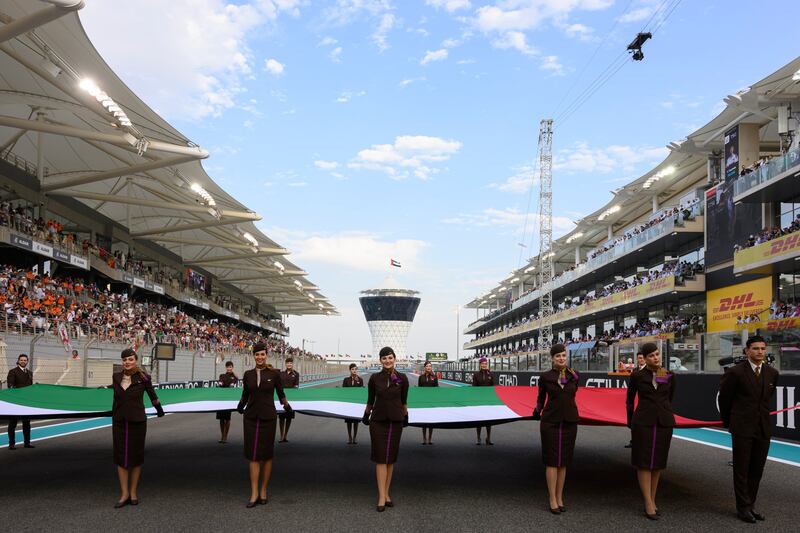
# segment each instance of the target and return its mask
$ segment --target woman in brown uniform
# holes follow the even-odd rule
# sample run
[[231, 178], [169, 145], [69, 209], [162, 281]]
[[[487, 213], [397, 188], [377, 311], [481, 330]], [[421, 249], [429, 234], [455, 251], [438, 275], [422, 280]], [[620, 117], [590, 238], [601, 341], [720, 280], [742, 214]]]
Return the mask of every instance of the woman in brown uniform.
[[563, 493], [567, 468], [571, 463], [576, 439], [579, 416], [575, 398], [579, 386], [577, 373], [567, 366], [567, 353], [564, 344], [555, 344], [551, 348], [552, 369], [539, 376], [537, 404], [533, 414], [534, 420], [541, 420], [540, 427], [543, 461], [546, 468], [546, 479], [549, 496], [549, 507], [552, 514], [559, 514], [566, 511], [563, 501]]
[[[626, 400], [628, 423], [632, 430], [632, 463], [637, 469], [638, 481], [645, 505], [645, 513], [648, 519], [658, 520], [660, 514], [655, 503], [656, 494], [661, 473], [666, 466], [675, 421], [671, 404], [676, 389], [675, 376], [660, 366], [661, 360], [658, 348], [655, 343], [647, 343], [642, 346], [642, 351], [646, 364], [645, 368], [632, 374]], [[634, 400], [638, 395], [638, 402], [634, 412]]]
[[121, 492], [120, 498], [114, 507], [118, 508], [139, 503], [137, 492], [143, 461], [147, 424], [143, 396], [146, 392], [159, 417], [165, 416], [153, 386], [151, 378], [138, 367], [138, 356], [134, 350], [129, 348], [122, 351], [121, 356], [123, 370], [112, 375], [113, 400], [112, 415], [113, 454], [117, 469]]
[[396, 371], [394, 351], [389, 347], [385, 347], [380, 350], [380, 361], [383, 368], [380, 372], [371, 375], [368, 384], [368, 401], [362, 420], [364, 424], [370, 426], [372, 461], [376, 463], [376, 477], [378, 489], [378, 502], [376, 510], [381, 513], [388, 507], [395, 506], [389, 495], [394, 465], [397, 459], [402, 429], [407, 423], [408, 410], [407, 405], [409, 382], [405, 375]]
[[[342, 387], [350, 388], [351, 387], [358, 387], [363, 388], [364, 384], [363, 379], [358, 374], [358, 367], [354, 362], [349, 365], [350, 376], [344, 378], [343, 380]], [[357, 444], [357, 436], [359, 419], [345, 419], [348, 435], [348, 445], [353, 445]]]
[[[472, 385], [475, 386], [493, 386], [495, 385], [493, 376], [490, 370], [487, 358], [483, 357], [479, 359], [479, 371], [474, 373], [473, 372]], [[493, 445], [491, 438], [491, 426], [478, 426], [476, 429], [476, 437], [477, 435], [476, 445], [481, 445], [481, 431], [482, 427], [486, 427], [486, 445]]]
[[[419, 376], [418, 383], [418, 387], [438, 387], [438, 379], [432, 370], [432, 364], [430, 361], [426, 361], [423, 366], [424, 372]], [[432, 435], [433, 427], [422, 427], [423, 445], [432, 445], [431, 439]]]
[[[238, 382], [238, 378], [234, 372], [234, 366], [232, 361], [228, 361], [225, 365], [226, 369], [225, 373], [219, 375], [218, 382], [218, 387], [225, 388], [235, 387]], [[219, 443], [224, 445], [227, 441], [227, 437], [229, 432], [231, 420], [231, 410], [223, 410], [221, 411], [217, 411], [216, 418], [219, 422], [221, 435]]]
[[[253, 508], [257, 504], [267, 504], [267, 487], [271, 473], [277, 417], [274, 401], [274, 397], [276, 393], [286, 412], [291, 412], [291, 408], [286, 399], [282, 385], [279, 371], [267, 364], [267, 346], [261, 342], [252, 346], [256, 367], [245, 372], [242, 378], [243, 386], [243, 393], [237, 408], [238, 412], [243, 414], [244, 438], [244, 456], [250, 461], [249, 468], [251, 495], [246, 508]], [[259, 487], [259, 477], [261, 482]]]

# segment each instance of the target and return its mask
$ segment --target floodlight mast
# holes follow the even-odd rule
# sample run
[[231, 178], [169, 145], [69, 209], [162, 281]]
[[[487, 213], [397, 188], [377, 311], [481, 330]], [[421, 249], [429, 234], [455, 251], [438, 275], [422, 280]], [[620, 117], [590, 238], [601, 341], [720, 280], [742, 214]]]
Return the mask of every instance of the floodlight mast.
[[553, 119], [542, 119], [540, 123], [540, 130], [538, 142], [540, 177], [540, 210], [539, 214], [540, 224], [539, 261], [539, 289], [540, 293], [539, 304], [540, 319], [539, 336], [539, 350], [548, 350], [552, 344], [553, 299], [552, 290], [552, 280], [554, 276], [552, 241], [552, 131]]

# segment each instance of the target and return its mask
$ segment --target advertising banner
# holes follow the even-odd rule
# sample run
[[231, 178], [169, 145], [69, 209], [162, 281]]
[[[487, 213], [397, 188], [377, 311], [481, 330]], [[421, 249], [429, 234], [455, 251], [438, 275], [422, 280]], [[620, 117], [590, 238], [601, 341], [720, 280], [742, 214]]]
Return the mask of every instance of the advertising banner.
[[600, 299], [590, 301], [576, 307], [556, 312], [553, 317], [554, 323], [579, 317], [584, 315], [617, 307], [655, 296], [673, 291], [675, 288], [675, 279], [673, 275], [668, 277], [662, 278], [615, 293]]
[[733, 249], [735, 244], [741, 245], [745, 244], [749, 237], [759, 232], [762, 227], [761, 203], [746, 203], [734, 204], [734, 180], [728, 180], [706, 191], [706, 214], [705, 219], [706, 229], [706, 244], [705, 261], [708, 266], [731, 260], [733, 256]]
[[426, 352], [426, 358], [425, 356], [426, 361], [447, 361], [447, 352]]
[[785, 259], [789, 259], [800, 255], [800, 231], [798, 231], [752, 247], [737, 251], [734, 255], [734, 271], [739, 272], [770, 264]]
[[772, 297], [772, 278], [768, 276], [763, 278], [718, 289], [707, 292], [707, 323], [709, 332], [715, 332], [734, 331], [740, 329], [754, 329], [760, 327], [767, 321]]
[[739, 159], [738, 124], [724, 133], [725, 165], [725, 180], [727, 181], [738, 177]]
[[15, 246], [32, 251], [33, 247], [32, 240], [28, 238], [24, 237], [11, 233], [10, 238], [10, 243]]

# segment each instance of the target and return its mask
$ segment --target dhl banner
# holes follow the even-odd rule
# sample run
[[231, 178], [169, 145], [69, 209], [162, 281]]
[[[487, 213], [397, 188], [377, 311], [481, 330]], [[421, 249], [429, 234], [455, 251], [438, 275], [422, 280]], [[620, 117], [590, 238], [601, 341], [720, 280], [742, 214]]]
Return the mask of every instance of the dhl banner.
[[592, 313], [609, 309], [624, 305], [672, 291], [675, 289], [675, 279], [673, 275], [668, 277], [662, 278], [615, 293], [597, 300], [593, 300], [573, 308], [560, 311], [554, 314], [553, 319], [554, 323], [568, 320]]
[[[763, 278], [707, 292], [707, 316], [708, 332], [714, 332], [733, 331], [743, 329], [752, 329], [762, 327], [767, 320], [772, 297], [772, 278], [768, 276]], [[759, 320], [743, 323], [738, 319], [753, 315], [758, 315]]]
[[618, 344], [623, 346], [626, 345], [639, 344], [640, 346], [645, 343], [650, 342], [656, 342], [662, 340], [675, 340], [675, 332], [670, 332], [668, 333], [663, 333], [659, 334], [633, 338], [621, 339]]
[[789, 329], [800, 329], [800, 317], [786, 317], [788, 318], [772, 319], [768, 320], [766, 325], [766, 329], [770, 331]]
[[735, 252], [734, 257], [734, 272], [738, 273], [744, 271], [774, 263], [781, 260], [795, 257], [800, 255], [800, 231], [798, 231], [779, 238], [748, 248]]
[[[558, 323], [593, 313], [613, 308], [674, 291], [675, 287], [675, 276], [669, 276], [651, 281], [605, 297], [585, 303], [576, 307], [556, 312], [553, 316], [553, 323]], [[539, 321], [530, 321], [525, 324], [465, 343], [464, 348], [469, 349], [475, 346], [509, 337], [539, 328]]]

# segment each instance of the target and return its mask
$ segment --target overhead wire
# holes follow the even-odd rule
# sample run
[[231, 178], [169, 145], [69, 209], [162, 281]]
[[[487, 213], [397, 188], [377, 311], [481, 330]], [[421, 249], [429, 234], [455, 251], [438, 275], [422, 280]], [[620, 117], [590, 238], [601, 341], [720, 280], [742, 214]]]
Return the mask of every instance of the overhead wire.
[[[554, 119], [554, 128], [564, 123], [584, 104], [616, 74], [628, 62], [625, 58], [627, 50], [620, 53], [565, 109], [558, 115]], [[641, 29], [640, 33], [644, 33], [647, 28], [656, 18], [661, 12], [661, 15], [656, 26], [649, 32], [654, 35], [672, 14], [681, 2], [683, 0], [663, 0], [661, 2]]]

